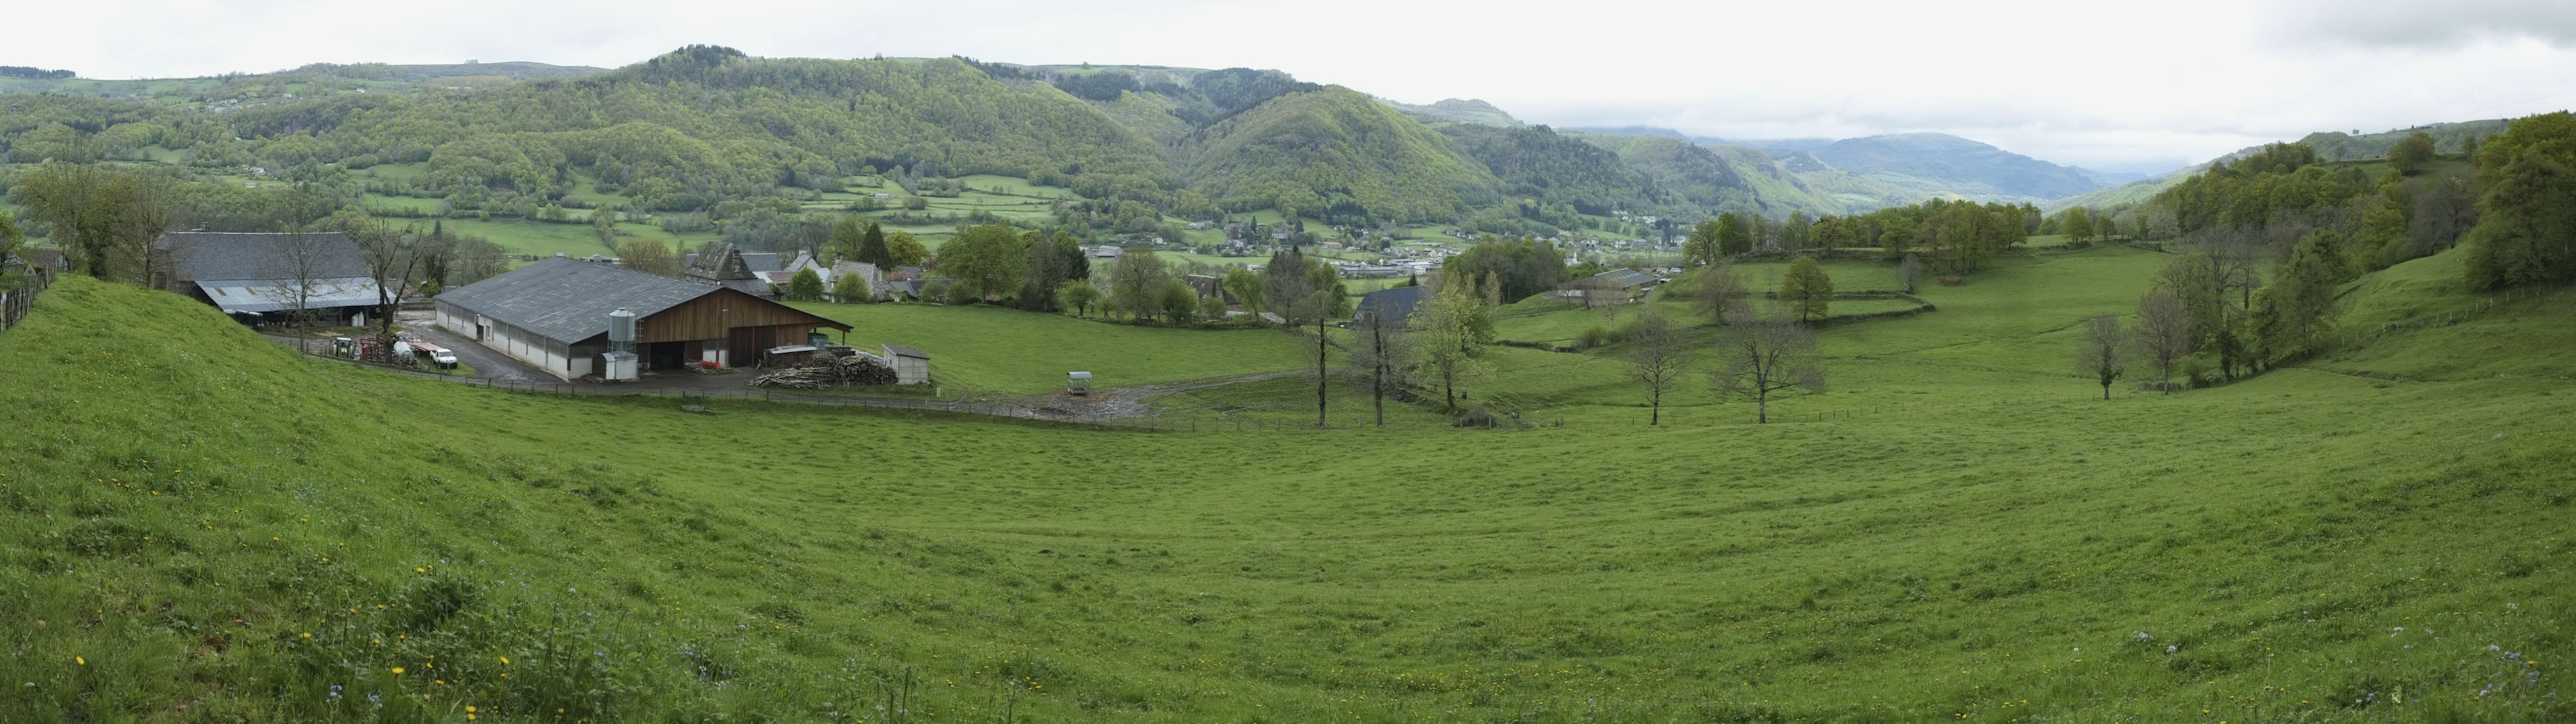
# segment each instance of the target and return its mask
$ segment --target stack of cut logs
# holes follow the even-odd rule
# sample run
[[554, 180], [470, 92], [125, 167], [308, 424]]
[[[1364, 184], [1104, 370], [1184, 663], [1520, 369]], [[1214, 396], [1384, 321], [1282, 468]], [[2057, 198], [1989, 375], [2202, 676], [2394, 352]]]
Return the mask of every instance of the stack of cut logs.
[[749, 384], [755, 387], [781, 387], [801, 389], [816, 389], [839, 384], [892, 384], [897, 380], [893, 370], [871, 357], [853, 354], [844, 356], [819, 355], [799, 366], [767, 372], [755, 377]]

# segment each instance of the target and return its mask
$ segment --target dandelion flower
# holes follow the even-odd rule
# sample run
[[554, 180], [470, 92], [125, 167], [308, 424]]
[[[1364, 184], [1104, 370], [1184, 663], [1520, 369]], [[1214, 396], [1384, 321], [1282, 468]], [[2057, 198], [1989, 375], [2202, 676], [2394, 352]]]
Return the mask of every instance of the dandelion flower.
[[509, 665], [510, 663], [509, 659], [505, 656], [499, 656], [499, 661], [505, 665]]
[[403, 667], [397, 666], [391, 668], [391, 673], [398, 675], [402, 674], [406, 671]]
[[86, 662], [85, 658], [76, 655], [75, 660], [77, 665], [85, 666]]

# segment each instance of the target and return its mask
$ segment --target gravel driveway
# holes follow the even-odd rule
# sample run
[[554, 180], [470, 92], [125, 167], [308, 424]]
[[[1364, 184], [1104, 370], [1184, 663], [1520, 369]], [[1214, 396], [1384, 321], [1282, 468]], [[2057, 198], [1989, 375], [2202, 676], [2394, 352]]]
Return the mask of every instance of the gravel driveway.
[[407, 337], [426, 340], [454, 351], [461, 362], [473, 369], [477, 378], [488, 378], [501, 381], [557, 381], [554, 376], [492, 350], [468, 338], [446, 332], [435, 326], [435, 312], [423, 310], [403, 310], [396, 313], [395, 320]]

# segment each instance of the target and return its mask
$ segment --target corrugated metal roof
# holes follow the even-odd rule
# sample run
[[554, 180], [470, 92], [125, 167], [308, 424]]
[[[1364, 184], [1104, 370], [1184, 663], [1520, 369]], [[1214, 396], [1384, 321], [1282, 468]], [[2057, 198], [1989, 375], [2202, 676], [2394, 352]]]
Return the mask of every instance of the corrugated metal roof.
[[909, 357], [926, 360], [931, 358], [919, 349], [904, 345], [885, 344], [885, 350], [894, 356]]
[[301, 270], [306, 278], [318, 279], [371, 276], [355, 244], [347, 236], [334, 232], [302, 234], [286, 233], [178, 232], [162, 236], [155, 245], [168, 252], [179, 280], [273, 280], [298, 278], [297, 249], [301, 247], [309, 263]]
[[[218, 308], [229, 311], [270, 312], [296, 308], [292, 280], [255, 280], [201, 280], [194, 282]], [[327, 279], [313, 279], [304, 299], [304, 308], [309, 309], [375, 305], [380, 302], [376, 286], [370, 277], [359, 276]]]
[[1607, 283], [1611, 286], [1619, 288], [1638, 286], [1645, 284], [1653, 280], [1652, 276], [1640, 271], [1632, 269], [1617, 269], [1594, 275], [1594, 278]]
[[563, 259], [547, 259], [439, 295], [436, 300], [529, 331], [547, 339], [570, 344], [608, 331], [608, 314], [621, 306], [643, 318], [719, 290], [720, 286], [601, 264]]

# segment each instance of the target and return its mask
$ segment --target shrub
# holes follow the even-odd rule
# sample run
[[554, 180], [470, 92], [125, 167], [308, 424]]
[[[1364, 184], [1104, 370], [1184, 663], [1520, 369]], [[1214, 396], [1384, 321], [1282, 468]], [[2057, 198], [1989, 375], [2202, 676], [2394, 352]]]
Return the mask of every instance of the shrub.
[[872, 298], [871, 291], [864, 279], [854, 272], [841, 274], [833, 286], [833, 296], [836, 301], [844, 303], [866, 303]]

